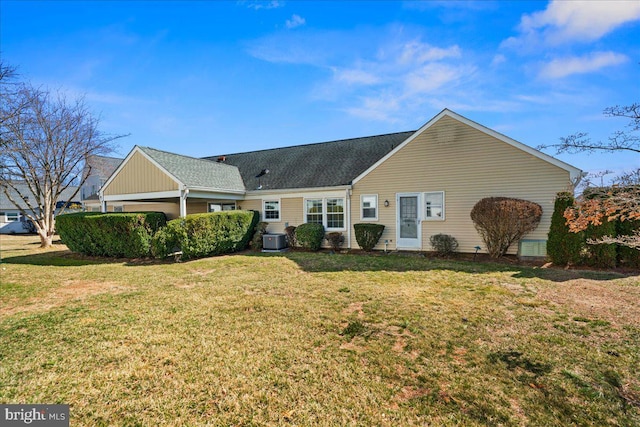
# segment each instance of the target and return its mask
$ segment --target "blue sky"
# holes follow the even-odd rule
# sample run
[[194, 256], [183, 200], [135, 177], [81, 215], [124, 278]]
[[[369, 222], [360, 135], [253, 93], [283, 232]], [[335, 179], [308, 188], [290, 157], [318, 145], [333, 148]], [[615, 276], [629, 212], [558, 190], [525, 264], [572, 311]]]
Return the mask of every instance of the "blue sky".
[[[101, 130], [113, 134], [132, 134], [119, 142], [118, 156], [125, 156], [135, 144], [198, 157], [417, 129], [445, 107], [531, 146], [557, 143], [560, 137], [579, 131], [588, 131], [593, 139], [603, 139], [627, 122], [601, 115], [604, 107], [640, 102], [640, 2], [634, 1], [353, 1], [157, 1], [130, 2], [120, 1], [0, 1], [0, 50], [4, 61], [19, 67], [21, 77], [53, 89], [61, 88], [72, 95], [84, 95], [94, 111], [101, 114]], [[640, 167], [638, 155], [591, 154], [556, 156], [586, 171], [620, 171]]]

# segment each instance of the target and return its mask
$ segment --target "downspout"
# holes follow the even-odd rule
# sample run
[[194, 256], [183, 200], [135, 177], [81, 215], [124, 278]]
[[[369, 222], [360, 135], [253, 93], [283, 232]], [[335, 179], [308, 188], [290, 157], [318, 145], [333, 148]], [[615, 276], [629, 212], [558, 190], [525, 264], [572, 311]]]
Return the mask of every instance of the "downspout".
[[347, 248], [351, 250], [351, 195], [352, 193], [351, 188], [347, 188], [349, 189], [346, 189], [346, 209], [347, 215], [346, 214], [347, 235]]
[[98, 193], [99, 197], [101, 214], [102, 213], [106, 213], [107, 211], [107, 204], [105, 200], [104, 199], [104, 194], [102, 190], [102, 188]]
[[181, 189], [180, 198], [180, 218], [182, 218], [186, 217], [187, 213], [187, 198], [189, 193], [189, 189], [185, 186]]

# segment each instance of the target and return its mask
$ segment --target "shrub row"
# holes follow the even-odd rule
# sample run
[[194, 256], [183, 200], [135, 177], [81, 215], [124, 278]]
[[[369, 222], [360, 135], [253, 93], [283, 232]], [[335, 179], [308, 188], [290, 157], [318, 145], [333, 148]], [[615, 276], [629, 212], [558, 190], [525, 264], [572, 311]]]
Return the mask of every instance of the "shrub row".
[[550, 230], [548, 234], [547, 251], [550, 260], [557, 265], [586, 265], [603, 268], [609, 268], [620, 266], [636, 268], [640, 267], [640, 251], [629, 247], [613, 244], [588, 244], [588, 240], [596, 240], [604, 236], [621, 236], [630, 235], [640, 227], [640, 221], [609, 221], [605, 220], [599, 225], [589, 225], [586, 230], [578, 233], [570, 232], [565, 220], [564, 213], [567, 208], [574, 206], [575, 200], [570, 193], [563, 192], [557, 194]]
[[187, 215], [189, 216], [169, 221], [165, 227], [157, 232], [153, 239], [152, 247], [154, 256], [162, 258], [176, 251], [182, 251], [182, 259], [189, 259], [235, 252], [246, 248], [252, 236], [259, 217], [258, 211], [224, 211], [220, 212]]
[[159, 212], [127, 213], [109, 213], [79, 212], [61, 215], [56, 218], [56, 228], [62, 240], [68, 247], [72, 251], [94, 256], [120, 257], [133, 258], [146, 257], [150, 255], [151, 241], [154, 233], [167, 223], [165, 213]]

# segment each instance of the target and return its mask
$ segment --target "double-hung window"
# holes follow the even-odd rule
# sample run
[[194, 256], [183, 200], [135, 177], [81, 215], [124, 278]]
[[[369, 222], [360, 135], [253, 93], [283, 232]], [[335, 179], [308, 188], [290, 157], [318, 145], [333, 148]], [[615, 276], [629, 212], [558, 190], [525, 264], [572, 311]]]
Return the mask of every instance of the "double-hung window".
[[345, 229], [345, 198], [328, 198], [324, 199], [305, 199], [305, 222], [322, 224], [327, 230], [341, 230]]
[[361, 195], [361, 219], [366, 220], [377, 220], [378, 218], [377, 212], [378, 196], [376, 195]]
[[437, 191], [435, 192], [428, 192], [424, 193], [424, 220], [444, 220], [445, 211], [444, 198], [444, 191]]
[[306, 202], [306, 223], [314, 223], [323, 224], [323, 199], [307, 199]]
[[343, 229], [345, 221], [344, 212], [344, 198], [335, 198], [333, 199], [327, 199], [326, 201], [327, 211], [326, 228], [331, 229]]
[[263, 200], [263, 217], [264, 221], [280, 221], [280, 200]]

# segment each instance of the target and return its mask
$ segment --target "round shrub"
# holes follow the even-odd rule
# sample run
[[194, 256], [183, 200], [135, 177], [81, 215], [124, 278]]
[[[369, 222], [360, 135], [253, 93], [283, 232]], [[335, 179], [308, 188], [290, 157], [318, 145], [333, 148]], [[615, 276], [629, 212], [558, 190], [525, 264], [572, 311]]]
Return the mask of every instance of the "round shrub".
[[502, 197], [490, 197], [479, 200], [473, 208], [470, 215], [475, 227], [482, 238], [491, 257], [497, 258], [505, 255], [512, 244], [518, 241], [526, 234], [536, 229], [542, 216], [542, 207], [536, 203], [521, 199]]
[[438, 254], [442, 256], [446, 256], [452, 254], [456, 252], [459, 246], [456, 238], [452, 236], [445, 234], [438, 234], [430, 236], [430, 242], [432, 247]]
[[298, 244], [303, 248], [318, 252], [322, 244], [322, 240], [324, 239], [324, 228], [322, 224], [312, 223], [306, 223], [298, 226], [295, 231], [295, 237]]
[[359, 224], [354, 224], [354, 228], [356, 240], [359, 246], [364, 250], [368, 252], [372, 250], [375, 247], [383, 233], [385, 226], [381, 224], [363, 223], [357, 223]]

